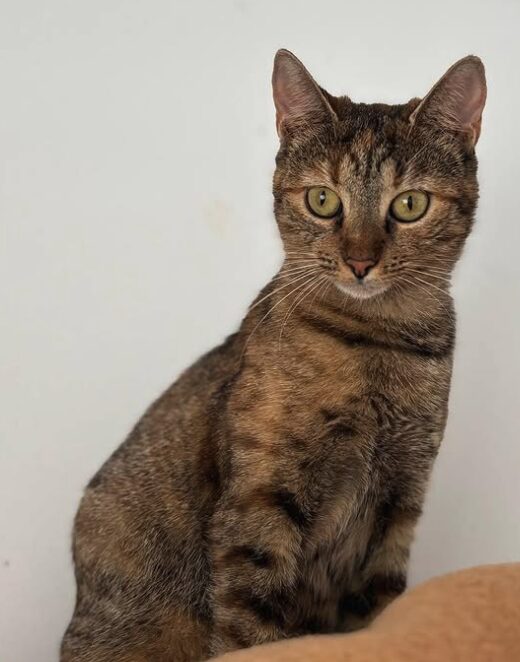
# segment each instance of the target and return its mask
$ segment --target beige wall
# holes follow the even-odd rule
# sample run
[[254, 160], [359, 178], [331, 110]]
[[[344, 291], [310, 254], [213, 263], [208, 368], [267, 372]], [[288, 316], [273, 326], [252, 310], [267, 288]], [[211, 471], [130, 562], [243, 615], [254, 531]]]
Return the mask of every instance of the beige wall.
[[428, 5], [407, 0], [295, 2], [124, 0], [0, 0], [0, 659], [4, 662], [51, 662], [72, 607], [74, 594], [68, 535], [82, 486], [129, 429], [146, 405], [191, 361], [236, 327], [248, 303], [277, 266], [281, 255], [271, 216], [270, 180], [276, 144], [269, 85], [272, 56], [280, 45], [293, 49], [331, 92], [348, 92], [354, 99], [398, 101], [423, 94], [453, 61], [470, 52], [478, 53], [488, 66], [489, 98], [480, 146], [482, 194], [478, 225], [456, 277], [459, 331], [449, 425], [413, 555], [412, 581], [475, 563], [520, 559], [519, 324], [520, 237], [519, 196], [519, 2], [437, 1]]

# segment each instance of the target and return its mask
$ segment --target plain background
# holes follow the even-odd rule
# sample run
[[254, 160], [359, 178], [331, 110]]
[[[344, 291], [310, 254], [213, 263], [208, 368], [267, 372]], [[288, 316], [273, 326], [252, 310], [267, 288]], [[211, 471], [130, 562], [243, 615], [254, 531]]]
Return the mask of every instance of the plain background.
[[236, 328], [250, 301], [279, 265], [281, 254], [271, 210], [271, 176], [277, 144], [270, 88], [272, 57], [278, 47], [293, 49], [323, 86], [358, 100], [396, 102], [423, 95], [453, 61], [473, 51], [484, 59], [489, 77], [489, 99], [479, 145], [481, 196], [477, 227], [454, 279], [459, 322], [450, 419], [413, 552], [412, 583], [446, 571], [485, 562], [520, 560], [519, 330], [520, 222], [518, 213], [520, 66], [520, 3], [501, 1], [336, 1], [224, 0], [180, 2], [161, 0], [1, 0], [0, 7], [0, 659], [4, 662], [52, 662], [73, 607], [74, 587], [69, 548], [72, 521], [84, 484], [127, 432], [143, 410], [191, 361]]

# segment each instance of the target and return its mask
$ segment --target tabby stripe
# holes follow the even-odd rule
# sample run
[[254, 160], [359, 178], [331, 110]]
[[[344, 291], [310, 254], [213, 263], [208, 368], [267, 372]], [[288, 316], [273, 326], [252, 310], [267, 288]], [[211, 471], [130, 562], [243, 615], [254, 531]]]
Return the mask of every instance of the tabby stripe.
[[351, 614], [363, 618], [369, 615], [376, 606], [380, 596], [397, 595], [401, 594], [406, 588], [406, 577], [401, 574], [393, 574], [389, 575], [377, 575], [372, 578], [364, 591], [357, 593], [346, 593], [340, 600], [338, 606], [338, 615]]
[[238, 560], [243, 559], [251, 562], [258, 567], [267, 568], [272, 566], [274, 562], [273, 555], [269, 552], [260, 548], [248, 545], [238, 545], [233, 547], [226, 553], [225, 557], [227, 561], [238, 559]]
[[351, 614], [361, 618], [364, 618], [369, 615], [375, 606], [375, 601], [372, 595], [347, 593], [340, 600], [338, 606], [338, 614], [340, 618], [346, 614]]
[[299, 506], [293, 493], [286, 489], [282, 488], [274, 493], [275, 504], [284, 511], [284, 512], [298, 528], [304, 528], [308, 526], [310, 522], [310, 516]]
[[273, 593], [267, 596], [260, 596], [252, 592], [251, 588], [239, 588], [232, 589], [228, 596], [228, 604], [236, 606], [240, 605], [245, 609], [253, 613], [262, 623], [269, 624], [275, 624], [282, 628], [285, 621], [284, 608], [287, 599], [280, 593]]
[[367, 591], [374, 595], [385, 594], [383, 595], [396, 594], [401, 594], [406, 588], [407, 582], [406, 577], [402, 574], [391, 574], [389, 575], [376, 575], [370, 580]]
[[453, 343], [449, 342], [437, 347], [433, 345], [419, 344], [413, 339], [408, 337], [402, 344], [391, 343], [376, 339], [364, 334], [348, 331], [323, 320], [314, 318], [309, 316], [305, 316], [305, 320], [309, 326], [321, 333], [331, 336], [352, 347], [362, 347], [377, 348], [392, 351], [405, 352], [412, 353], [429, 358], [443, 358], [450, 354], [453, 348]]

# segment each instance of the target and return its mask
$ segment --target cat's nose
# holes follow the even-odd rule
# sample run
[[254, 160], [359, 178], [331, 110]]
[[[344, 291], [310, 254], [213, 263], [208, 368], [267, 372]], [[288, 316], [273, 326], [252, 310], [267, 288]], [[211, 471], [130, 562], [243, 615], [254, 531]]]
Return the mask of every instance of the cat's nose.
[[350, 268], [354, 275], [360, 280], [364, 278], [368, 273], [377, 263], [375, 259], [367, 257], [360, 258], [354, 257], [347, 257], [345, 261]]

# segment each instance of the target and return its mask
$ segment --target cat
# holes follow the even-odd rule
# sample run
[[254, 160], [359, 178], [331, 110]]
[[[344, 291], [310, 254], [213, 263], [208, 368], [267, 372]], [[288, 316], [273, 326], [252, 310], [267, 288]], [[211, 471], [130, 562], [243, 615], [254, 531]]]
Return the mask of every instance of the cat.
[[472, 227], [478, 196], [476, 149], [486, 95], [485, 71], [479, 58], [471, 55], [454, 64], [425, 97], [400, 105], [354, 103], [348, 97], [335, 97], [319, 87], [298, 58], [282, 49], [275, 56], [272, 84], [280, 143], [273, 183], [275, 216], [285, 249], [283, 266], [250, 307], [238, 331], [188, 369], [147, 411], [130, 435], [89, 483], [75, 520], [73, 550], [77, 587], [76, 606], [61, 647], [61, 662], [192, 662], [251, 645], [305, 634], [355, 630], [363, 626], [405, 589], [409, 549], [446, 422], [455, 333], [455, 315], [449, 291], [451, 273]]

